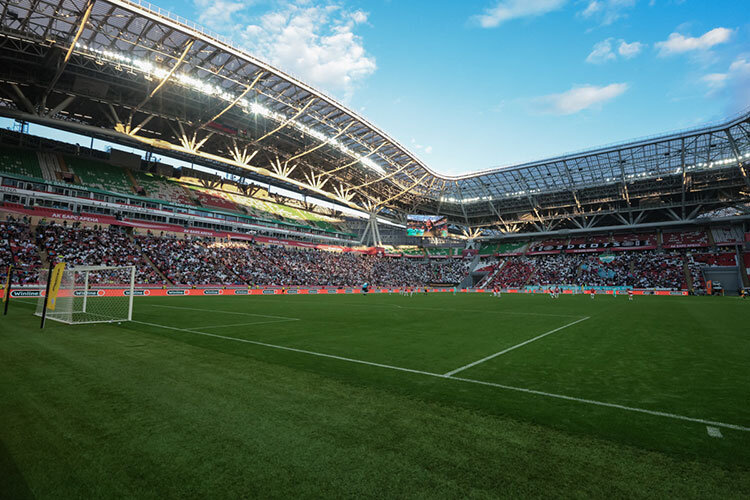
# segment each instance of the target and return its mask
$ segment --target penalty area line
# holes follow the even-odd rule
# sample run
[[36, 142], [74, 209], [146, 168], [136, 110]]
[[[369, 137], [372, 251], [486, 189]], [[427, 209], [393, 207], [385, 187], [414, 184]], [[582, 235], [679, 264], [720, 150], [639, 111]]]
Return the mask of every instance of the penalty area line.
[[[299, 321], [299, 318], [291, 318], [289, 319], [277, 319], [265, 321], [261, 321], [244, 323], [231, 324], [223, 325], [217, 325], [201, 326], [197, 328], [204, 329], [210, 329], [223, 328], [234, 327], [255, 325], [262, 324], [279, 323], [286, 322]], [[193, 328], [189, 330], [194, 330]]]
[[497, 357], [535, 341], [552, 334], [586, 320], [591, 318], [587, 316], [562, 326], [539, 335], [530, 339], [478, 360], [468, 364], [446, 373], [444, 375], [449, 377], [455, 374]]
[[646, 409], [553, 393], [466, 378], [449, 376], [442, 374], [349, 358], [340, 356], [262, 342], [169, 326], [132, 320], [130, 322], [171, 330], [261, 346], [276, 349], [294, 352], [370, 366], [433, 377], [442, 379], [493, 387], [501, 389], [596, 406], [610, 408], [695, 423], [745, 432], [750, 432], [750, 427], [731, 424], [675, 414], [667, 412]]
[[441, 375], [429, 372], [400, 367], [361, 360], [351, 358], [290, 347], [277, 345], [263, 342], [240, 338], [227, 336], [194, 330], [175, 327], [140, 321], [131, 320], [132, 323], [136, 323], [172, 330], [179, 331], [212, 337], [227, 340], [245, 343], [294, 352], [355, 363], [413, 373], [434, 376], [442, 377]]

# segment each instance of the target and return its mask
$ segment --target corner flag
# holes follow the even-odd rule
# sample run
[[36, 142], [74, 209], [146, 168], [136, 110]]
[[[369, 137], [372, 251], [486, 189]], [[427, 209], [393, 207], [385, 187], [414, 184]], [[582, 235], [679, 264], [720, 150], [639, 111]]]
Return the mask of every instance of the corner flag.
[[2, 302], [6, 302], [8, 299], [10, 286], [10, 282], [12, 270], [12, 265], [9, 265], [7, 269], [7, 273], [6, 282], [4, 286], [3, 293]]
[[47, 308], [50, 310], [55, 310], [56, 300], [60, 287], [65, 266], [65, 263], [58, 263], [53, 269], [50, 278], [50, 283], [49, 294], [47, 300]]

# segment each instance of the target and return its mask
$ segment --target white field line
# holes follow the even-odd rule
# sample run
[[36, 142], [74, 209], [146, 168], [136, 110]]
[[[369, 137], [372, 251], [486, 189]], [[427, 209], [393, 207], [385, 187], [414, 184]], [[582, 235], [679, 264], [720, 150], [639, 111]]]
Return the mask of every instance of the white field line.
[[575, 397], [535, 390], [476, 380], [459, 377], [444, 377], [448, 379], [466, 382], [536, 395], [599, 406], [618, 409], [633, 412], [669, 418], [719, 427], [746, 432], [750, 432], [750, 427], [713, 421], [660, 411], [644, 409], [640, 408], [588, 399]]
[[508, 348], [468, 364], [446, 373], [445, 376], [450, 376], [487, 361], [535, 341], [552, 334], [586, 320], [590, 319], [590, 317], [585, 317], [562, 326], [539, 335], [530, 339]]
[[289, 319], [280, 319], [264, 321], [253, 322], [232, 324], [224, 325], [217, 325], [203, 326], [197, 327], [203, 329], [210, 329], [223, 328], [253, 325], [275, 323], [289, 322], [296, 321], [300, 320], [296, 318], [291, 318]]
[[175, 309], [197, 311], [209, 312], [223, 314], [239, 315], [248, 316], [254, 316], [272, 318], [282, 319], [287, 320], [300, 320], [300, 318], [294, 318], [290, 317], [269, 315], [253, 313], [245, 313], [239, 312], [225, 311], [213, 309], [207, 309], [187, 307], [150, 304], [142, 304], [151, 307]]
[[179, 331], [218, 338], [233, 341], [257, 345], [316, 356], [372, 366], [431, 376], [444, 377], [441, 375], [429, 372], [393, 366], [334, 355], [321, 353], [302, 349], [277, 345], [246, 339], [227, 336], [163, 325], [133, 320], [130, 323], [137, 323], [166, 329]]
[[275, 349], [289, 351], [358, 364], [423, 375], [443, 379], [493, 387], [501, 389], [574, 402], [667, 418], [746, 432], [750, 432], [750, 427], [685, 416], [661, 411], [652, 410], [558, 394], [466, 378], [449, 376], [441, 374], [378, 363], [360, 360], [296, 348], [277, 345], [245, 339], [220, 335], [157, 324], [132, 320], [131, 323], [138, 323], [156, 327], [212, 337], [227, 340], [262, 346]]

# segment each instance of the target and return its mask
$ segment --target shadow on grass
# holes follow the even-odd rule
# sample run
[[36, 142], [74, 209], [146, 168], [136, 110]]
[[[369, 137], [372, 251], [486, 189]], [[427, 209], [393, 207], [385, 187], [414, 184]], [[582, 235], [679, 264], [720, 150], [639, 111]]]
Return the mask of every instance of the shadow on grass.
[[2, 441], [0, 441], [0, 497], [4, 498], [21, 499], [32, 499], [34, 497], [20, 470], [17, 466], [8, 450]]

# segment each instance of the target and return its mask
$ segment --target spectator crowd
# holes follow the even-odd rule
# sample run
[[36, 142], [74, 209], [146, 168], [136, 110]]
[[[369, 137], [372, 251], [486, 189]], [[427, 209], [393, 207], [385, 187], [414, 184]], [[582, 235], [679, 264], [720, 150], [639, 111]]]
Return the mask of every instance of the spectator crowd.
[[38, 282], [38, 270], [41, 265], [38, 249], [31, 234], [29, 225], [27, 221], [14, 219], [9, 217], [6, 221], [0, 223], [0, 283], [5, 284], [7, 269], [11, 264], [14, 268], [14, 283], [21, 284], [32, 284]]
[[[376, 287], [417, 287], [433, 283], [458, 284], [468, 275], [470, 259], [453, 259], [397, 258], [353, 252], [337, 252], [289, 247], [261, 245], [242, 241], [216, 241], [212, 239], [180, 238], [148, 234], [132, 235], [120, 227], [83, 227], [78, 224], [40, 222], [33, 231], [28, 221], [9, 217], [0, 223], [0, 277], [4, 282], [7, 266], [14, 265], [14, 283], [36, 284], [43, 256], [51, 263], [64, 262], [75, 265], [137, 266], [136, 282], [142, 284], [272, 286], [320, 286], [357, 287], [366, 282]], [[512, 256], [493, 267], [487, 287], [519, 287], [528, 285], [629, 286], [640, 288], [686, 289], [689, 277], [695, 288], [705, 287], [701, 265], [736, 265], [734, 254], [703, 251], [699, 253], [681, 250], [639, 250], [608, 253], [559, 253], [550, 255]], [[91, 282], [97, 284], [111, 283], [113, 278], [105, 273], [91, 275]]]
[[[92, 228], [81, 227], [76, 223], [72, 225], [51, 223], [38, 225], [36, 233], [36, 241], [39, 248], [46, 251], [48, 259], [51, 263], [62, 262], [73, 265], [123, 266], [136, 265], [136, 282], [143, 284], [156, 284], [162, 281], [161, 277], [144, 259], [135, 243], [126, 232], [117, 226], [107, 228], [96, 226]], [[124, 273], [115, 273], [97, 272], [90, 275], [90, 283], [107, 283], [113, 281], [122, 282], [125, 278]]]
[[658, 288], [678, 290], [687, 288], [686, 271], [690, 273], [695, 288], [701, 288], [704, 284], [699, 264], [691, 257], [678, 252], [660, 252], [652, 250], [618, 252], [607, 256], [597, 253], [565, 253], [550, 255], [510, 257], [491, 279], [489, 287], [509, 287], [563, 285], [590, 286], [630, 286], [636, 288]]
[[352, 252], [333, 252], [317, 250], [302, 250], [278, 246], [262, 246], [244, 242], [215, 242], [200, 240], [165, 238], [147, 235], [136, 237], [141, 249], [173, 284], [194, 285], [223, 284], [261, 286], [337, 286], [356, 287], [366, 282], [376, 286], [422, 286], [429, 283], [458, 283], [468, 274], [468, 263], [462, 260], [450, 259], [438, 262], [426, 261], [422, 259], [396, 258]]

